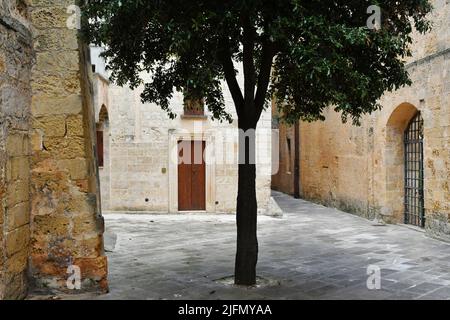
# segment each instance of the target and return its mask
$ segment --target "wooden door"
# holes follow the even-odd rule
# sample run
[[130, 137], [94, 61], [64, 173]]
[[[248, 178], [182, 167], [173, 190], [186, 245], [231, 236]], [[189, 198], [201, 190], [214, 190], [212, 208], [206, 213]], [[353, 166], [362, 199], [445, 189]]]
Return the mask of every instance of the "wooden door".
[[180, 159], [178, 167], [178, 211], [193, 211], [206, 210], [206, 198], [205, 196], [206, 188], [205, 184], [206, 168], [203, 156], [205, 148], [205, 141], [179, 141], [178, 146], [178, 152]]

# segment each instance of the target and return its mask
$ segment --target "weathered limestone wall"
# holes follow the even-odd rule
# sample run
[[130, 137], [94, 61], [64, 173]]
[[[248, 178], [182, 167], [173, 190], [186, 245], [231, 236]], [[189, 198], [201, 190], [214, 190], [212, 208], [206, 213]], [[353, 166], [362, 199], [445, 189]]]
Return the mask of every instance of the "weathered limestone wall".
[[31, 106], [32, 124], [31, 203], [31, 242], [30, 275], [36, 287], [66, 290], [67, 270], [69, 266], [78, 266], [81, 271], [82, 290], [99, 290], [103, 291], [107, 289], [107, 264], [103, 248], [103, 220], [100, 212], [94, 140], [95, 126], [92, 102], [92, 85], [89, 80], [90, 72], [88, 50], [78, 41], [78, 30], [67, 28], [67, 7], [76, 2], [73, 0], [55, 1], [41, 0], [32, 0], [30, 10], [34, 31], [34, 42], [36, 54], [36, 64], [32, 71], [32, 88], [33, 94]]
[[414, 57], [408, 61], [408, 69], [413, 85], [394, 92], [385, 94], [380, 102], [383, 106], [383, 110], [363, 118], [361, 127], [340, 123], [340, 116], [333, 111], [326, 112], [327, 121], [323, 122], [300, 124], [301, 136], [301, 189], [304, 197], [316, 201], [370, 218], [378, 217], [390, 222], [402, 223], [403, 219], [404, 174], [403, 169], [403, 132], [416, 112], [420, 111], [424, 120], [425, 195], [426, 227], [429, 234], [444, 239], [450, 239], [450, 193], [449, 188], [450, 178], [450, 8], [448, 1], [434, 1], [433, 31], [425, 35], [416, 36], [413, 48]]
[[[145, 211], [149, 212], [178, 213], [177, 183], [177, 164], [171, 160], [172, 151], [176, 151], [178, 141], [184, 139], [206, 140], [206, 149], [215, 156], [215, 161], [207, 162], [206, 171], [206, 211], [212, 213], [234, 213], [236, 208], [237, 186], [237, 117], [231, 95], [224, 83], [226, 107], [235, 120], [232, 124], [211, 121], [209, 113], [203, 118], [183, 118], [183, 98], [182, 94], [175, 94], [170, 106], [179, 116], [174, 120], [170, 120], [165, 112], [156, 105], [140, 103], [140, 94], [143, 88], [139, 88], [133, 91], [113, 85], [105, 86], [104, 78], [98, 77], [96, 111], [98, 115], [105, 100], [109, 118], [108, 130], [109, 134], [104, 135], [105, 151], [105, 165], [100, 170], [102, 189], [102, 205], [104, 210], [115, 211]], [[260, 213], [268, 213], [270, 196], [271, 140], [271, 112], [270, 108], [263, 115], [257, 131], [257, 141], [260, 145], [261, 157], [263, 148], [266, 152], [265, 161], [258, 162], [257, 194]], [[92, 50], [97, 72], [104, 74], [101, 59], [98, 59], [98, 50]], [[106, 89], [108, 98], [104, 97]]]
[[293, 126], [288, 126], [282, 123], [277, 112], [275, 104], [272, 105], [273, 128], [278, 130], [278, 153], [279, 151], [278, 160], [278, 170], [273, 173], [271, 184], [272, 189], [292, 195], [294, 195], [294, 178], [295, 156], [295, 131]]
[[21, 299], [27, 294], [27, 279], [26, 275], [30, 238], [29, 209], [29, 110], [31, 95], [30, 81], [31, 67], [33, 57], [31, 36], [27, 14], [21, 2], [16, 7], [16, 1], [0, 1], [0, 299]]
[[324, 122], [311, 124], [305, 123], [300, 123], [300, 143], [301, 147], [300, 174], [302, 196], [307, 199], [318, 200], [328, 205], [336, 207], [352, 213], [359, 213], [368, 218], [372, 217], [368, 211], [369, 195], [369, 177], [372, 166], [368, 157], [370, 150], [373, 146], [372, 135], [365, 120], [361, 128], [350, 125], [341, 125], [340, 115], [332, 111], [328, 111], [325, 115], [328, 119]]

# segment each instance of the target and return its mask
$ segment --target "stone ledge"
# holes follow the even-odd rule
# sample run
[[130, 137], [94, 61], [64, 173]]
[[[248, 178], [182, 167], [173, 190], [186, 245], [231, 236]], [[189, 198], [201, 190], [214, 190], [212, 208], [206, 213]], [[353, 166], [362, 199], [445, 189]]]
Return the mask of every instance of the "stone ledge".
[[179, 117], [183, 120], [207, 120], [208, 118], [208, 116], [204, 115], [182, 115]]

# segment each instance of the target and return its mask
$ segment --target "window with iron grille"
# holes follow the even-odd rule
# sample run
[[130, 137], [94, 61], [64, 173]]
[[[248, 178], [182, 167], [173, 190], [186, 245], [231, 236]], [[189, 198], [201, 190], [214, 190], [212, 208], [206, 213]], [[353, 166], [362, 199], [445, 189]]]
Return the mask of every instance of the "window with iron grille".
[[424, 228], [425, 224], [424, 195], [424, 175], [423, 130], [423, 118], [419, 112], [410, 122], [405, 132], [404, 137], [405, 159], [405, 223]]

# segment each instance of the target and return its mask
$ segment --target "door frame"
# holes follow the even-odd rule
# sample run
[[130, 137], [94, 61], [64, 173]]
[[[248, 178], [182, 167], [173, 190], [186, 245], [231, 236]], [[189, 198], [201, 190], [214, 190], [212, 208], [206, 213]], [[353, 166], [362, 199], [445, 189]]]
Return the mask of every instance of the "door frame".
[[169, 167], [168, 171], [169, 187], [169, 194], [168, 201], [169, 213], [180, 214], [185, 214], [193, 211], [178, 211], [178, 165], [177, 161], [178, 157], [178, 142], [181, 140], [185, 140], [204, 141], [207, 154], [207, 158], [205, 162], [205, 200], [206, 210], [197, 212], [215, 213], [216, 209], [215, 201], [215, 169], [214, 152], [215, 140], [212, 132], [195, 133], [191, 133], [184, 130], [171, 129], [169, 132]]

